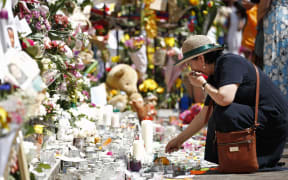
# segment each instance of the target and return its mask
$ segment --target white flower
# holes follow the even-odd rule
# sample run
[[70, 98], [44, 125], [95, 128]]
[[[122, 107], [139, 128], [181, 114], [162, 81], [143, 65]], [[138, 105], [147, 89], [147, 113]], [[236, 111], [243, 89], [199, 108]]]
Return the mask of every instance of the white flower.
[[39, 108], [39, 116], [45, 116], [47, 112], [46, 113], [46, 108], [42, 105], [40, 105]]
[[85, 86], [90, 87], [90, 79], [85, 76], [83, 78], [84, 83], [83, 81], [83, 83]]
[[78, 117], [80, 114], [77, 109], [72, 108], [70, 109], [69, 110], [74, 117]]
[[69, 58], [73, 58], [73, 53], [71, 49], [66, 45], [64, 47], [65, 51], [65, 55]]
[[49, 5], [53, 5], [58, 1], [56, 0], [47, 0], [47, 1]]
[[48, 92], [45, 93], [46, 98], [49, 98], [50, 96]]
[[82, 78], [78, 80], [78, 83], [84, 83], [84, 80]]
[[48, 70], [49, 68], [49, 64], [43, 64], [43, 68], [44, 70]]
[[82, 4], [83, 2], [83, 0], [77, 0], [77, 4]]

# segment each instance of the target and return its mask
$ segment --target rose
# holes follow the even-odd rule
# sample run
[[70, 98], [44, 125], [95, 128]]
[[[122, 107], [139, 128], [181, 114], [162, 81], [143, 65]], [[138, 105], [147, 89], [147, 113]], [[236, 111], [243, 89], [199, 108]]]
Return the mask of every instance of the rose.
[[30, 39], [26, 38], [28, 39], [24, 39], [22, 43], [22, 48], [24, 49], [28, 48], [26, 47], [34, 46], [34, 41]]

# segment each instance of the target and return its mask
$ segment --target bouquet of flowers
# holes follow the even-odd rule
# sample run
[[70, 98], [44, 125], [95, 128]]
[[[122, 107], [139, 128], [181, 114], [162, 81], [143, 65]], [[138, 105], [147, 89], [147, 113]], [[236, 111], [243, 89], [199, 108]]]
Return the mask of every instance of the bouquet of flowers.
[[125, 47], [129, 50], [128, 51], [132, 52], [136, 52], [137, 51], [142, 47], [145, 42], [145, 38], [141, 36], [139, 37], [137, 37], [129, 38], [129, 35], [126, 39], [126, 41], [124, 43]]
[[24, 0], [20, 0], [15, 10], [20, 19], [25, 18], [27, 22], [30, 26], [32, 30], [33, 33], [40, 32], [46, 32], [50, 30], [51, 28], [51, 26], [48, 20], [49, 14], [49, 9], [48, 7], [44, 5], [40, 5], [40, 3], [38, 2], [27, 2]]

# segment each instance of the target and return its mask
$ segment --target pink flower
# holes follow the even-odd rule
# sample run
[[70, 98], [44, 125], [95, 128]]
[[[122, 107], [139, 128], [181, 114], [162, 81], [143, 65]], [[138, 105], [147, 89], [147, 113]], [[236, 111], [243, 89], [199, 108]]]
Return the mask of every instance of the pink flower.
[[11, 112], [10, 114], [12, 121], [13, 122], [18, 124], [22, 123], [23, 120], [21, 115], [15, 112]]
[[89, 92], [85, 90], [84, 91], [83, 89], [82, 94], [89, 98]]

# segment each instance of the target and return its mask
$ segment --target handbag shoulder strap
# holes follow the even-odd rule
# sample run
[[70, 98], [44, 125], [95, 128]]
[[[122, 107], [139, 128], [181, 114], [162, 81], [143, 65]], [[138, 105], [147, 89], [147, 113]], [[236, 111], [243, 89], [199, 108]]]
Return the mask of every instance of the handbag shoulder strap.
[[207, 111], [205, 117], [204, 123], [206, 124], [207, 123], [209, 119], [209, 115], [210, 115], [213, 104], [213, 102], [214, 101], [210, 100]]
[[254, 121], [254, 125], [255, 127], [259, 126], [258, 121], [258, 113], [259, 99], [259, 95], [260, 81], [259, 72], [257, 67], [254, 63], [253, 65], [254, 66], [256, 73], [256, 91], [255, 106], [255, 110]]

